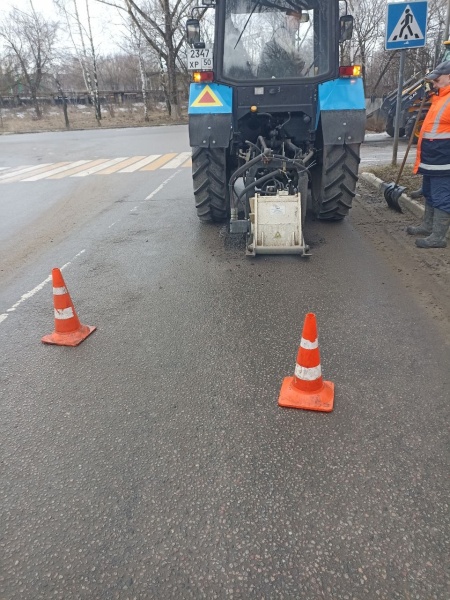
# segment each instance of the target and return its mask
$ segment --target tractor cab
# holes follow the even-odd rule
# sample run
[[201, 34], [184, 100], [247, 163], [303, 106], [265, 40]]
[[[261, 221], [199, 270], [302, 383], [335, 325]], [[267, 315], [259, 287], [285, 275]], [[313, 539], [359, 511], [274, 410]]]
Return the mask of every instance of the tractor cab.
[[282, 0], [278, 2], [232, 0], [222, 4], [220, 8], [222, 13], [217, 20], [217, 75], [220, 80], [238, 85], [246, 82], [250, 83], [276, 80], [280, 82], [330, 78], [332, 71], [336, 71], [336, 57], [329, 53], [337, 28], [329, 26], [335, 18], [330, 14], [337, 5], [319, 0], [307, 0], [300, 2], [289, 2]]

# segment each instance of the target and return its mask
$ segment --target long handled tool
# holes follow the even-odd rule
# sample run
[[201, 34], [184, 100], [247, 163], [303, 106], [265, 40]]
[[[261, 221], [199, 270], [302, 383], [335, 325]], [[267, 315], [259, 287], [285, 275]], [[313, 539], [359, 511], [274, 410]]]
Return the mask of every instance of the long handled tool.
[[407, 187], [397, 185], [400, 179], [416, 132], [418, 123], [427, 97], [427, 93], [425, 89], [414, 125], [403, 160], [401, 165], [395, 182], [388, 183], [384, 182], [381, 184], [380, 188], [384, 193], [385, 200], [390, 208], [398, 212], [403, 213], [403, 211], [399, 203], [399, 199]]

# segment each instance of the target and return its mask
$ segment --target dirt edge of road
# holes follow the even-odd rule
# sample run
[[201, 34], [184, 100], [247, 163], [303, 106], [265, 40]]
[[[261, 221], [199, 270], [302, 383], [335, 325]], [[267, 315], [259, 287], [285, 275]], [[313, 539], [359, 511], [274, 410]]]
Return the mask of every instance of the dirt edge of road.
[[437, 321], [446, 341], [450, 346], [450, 245], [442, 249], [420, 249], [415, 246], [415, 238], [406, 233], [406, 226], [419, 223], [423, 214], [423, 205], [403, 194], [399, 202], [404, 210], [403, 214], [395, 212], [389, 208], [379, 187], [381, 180], [369, 173], [360, 173], [355, 204], [351, 212], [351, 218], [355, 226], [362, 229], [377, 251], [390, 265], [421, 306]]

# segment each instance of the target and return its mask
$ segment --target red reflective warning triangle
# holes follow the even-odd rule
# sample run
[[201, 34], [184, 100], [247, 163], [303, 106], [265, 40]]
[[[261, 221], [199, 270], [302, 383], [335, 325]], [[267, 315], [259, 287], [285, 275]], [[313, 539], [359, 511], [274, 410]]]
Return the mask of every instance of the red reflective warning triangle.
[[199, 103], [204, 104], [214, 103], [215, 101], [213, 97], [210, 92], [205, 92], [199, 101]]
[[209, 85], [206, 85], [199, 94], [195, 100], [190, 106], [197, 107], [206, 107], [204, 106], [215, 107], [213, 106], [222, 107], [223, 104], [215, 93], [210, 87]]

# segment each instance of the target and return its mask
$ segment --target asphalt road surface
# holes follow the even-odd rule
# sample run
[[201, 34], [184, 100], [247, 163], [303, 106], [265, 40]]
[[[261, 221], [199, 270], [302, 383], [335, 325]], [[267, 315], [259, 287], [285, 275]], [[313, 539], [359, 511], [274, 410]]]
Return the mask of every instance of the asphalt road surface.
[[[3, 213], [0, 228], [0, 334], [1, 470], [0, 596], [1, 600], [75, 599], [370, 599], [447, 600], [450, 594], [449, 549], [448, 407], [450, 398], [450, 346], [449, 249], [417, 252], [404, 230], [413, 217], [391, 213], [373, 191], [362, 185], [350, 218], [335, 226], [307, 219], [307, 236], [313, 255], [308, 259], [290, 256], [246, 257], [242, 245], [231, 241], [224, 227], [199, 224], [194, 211], [186, 127], [0, 137], [0, 203]], [[316, 313], [323, 375], [336, 386], [335, 410], [328, 414], [278, 408], [277, 401], [283, 377], [292, 376], [306, 312]], [[81, 321], [98, 329], [77, 348], [42, 345], [40, 337], [53, 331], [52, 287], [48, 279], [52, 267], [60, 267]], [[374, 147], [364, 160], [377, 160]]]

